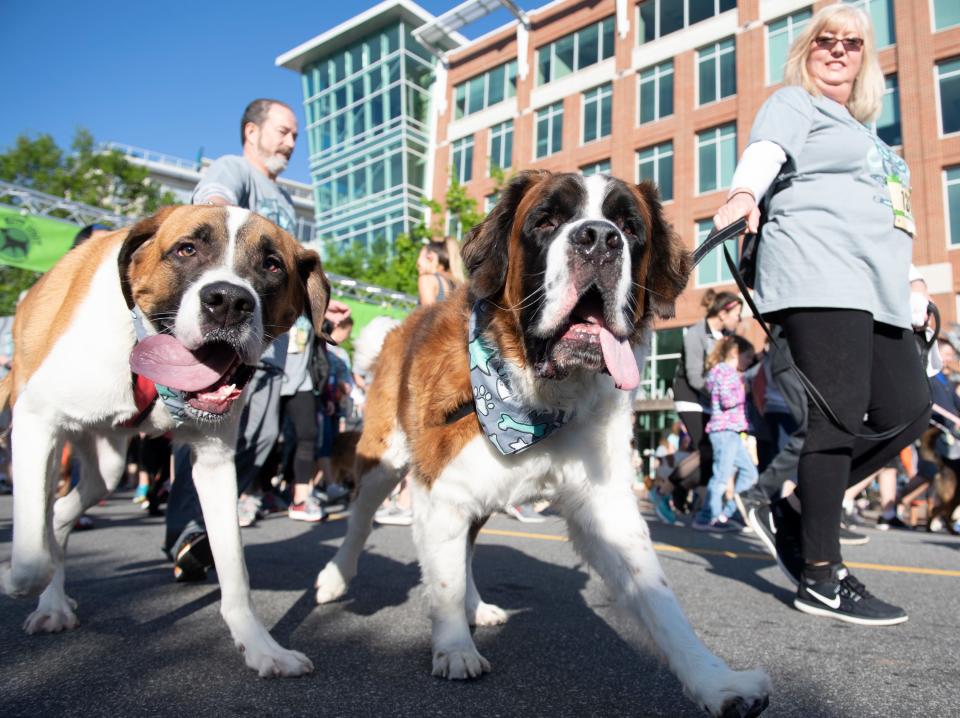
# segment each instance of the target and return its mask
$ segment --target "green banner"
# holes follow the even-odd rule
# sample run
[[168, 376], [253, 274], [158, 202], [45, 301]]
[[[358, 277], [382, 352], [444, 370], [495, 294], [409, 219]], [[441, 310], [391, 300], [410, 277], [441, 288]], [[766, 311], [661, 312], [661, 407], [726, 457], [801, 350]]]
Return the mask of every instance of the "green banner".
[[0, 264], [38, 272], [46, 272], [70, 249], [74, 238], [80, 228], [72, 224], [52, 219], [22, 214], [18, 211], [0, 207]]

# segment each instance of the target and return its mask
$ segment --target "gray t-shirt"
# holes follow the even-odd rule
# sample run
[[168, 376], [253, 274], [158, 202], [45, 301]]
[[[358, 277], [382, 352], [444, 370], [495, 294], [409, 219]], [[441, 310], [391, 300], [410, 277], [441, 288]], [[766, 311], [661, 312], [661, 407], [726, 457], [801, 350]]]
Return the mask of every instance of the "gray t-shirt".
[[[229, 204], [248, 209], [267, 218], [291, 234], [295, 228], [295, 214], [291, 198], [280, 186], [254, 167], [244, 156], [226, 155], [214, 161], [205, 172], [192, 194], [191, 204], [204, 204], [213, 196], [223, 197]], [[282, 371], [285, 367], [287, 342], [282, 335], [268, 347], [260, 359], [269, 364]]]
[[281, 396], [291, 396], [299, 392], [310, 391], [314, 389], [312, 378], [309, 372], [309, 364], [313, 348], [314, 333], [310, 321], [304, 316], [300, 316], [287, 334], [289, 338], [286, 357], [285, 370], [281, 391]]
[[763, 313], [789, 308], [809, 307], [858, 309], [872, 313], [874, 320], [903, 328], [910, 328], [910, 311], [908, 274], [913, 246], [911, 234], [895, 227], [893, 207], [887, 185], [887, 177], [896, 177], [909, 190], [909, 171], [905, 162], [869, 129], [854, 119], [843, 105], [822, 96], [813, 96], [798, 85], [778, 89], [762, 106], [751, 129], [750, 143], [768, 139], [782, 147], [788, 159], [772, 190], [757, 258], [756, 303]]
[[192, 204], [201, 204], [208, 201], [210, 197], [221, 196], [233, 205], [249, 209], [267, 218], [289, 233], [295, 232], [296, 218], [295, 211], [289, 194], [278, 185], [257, 169], [244, 156], [226, 155], [214, 161], [207, 169], [193, 193]]

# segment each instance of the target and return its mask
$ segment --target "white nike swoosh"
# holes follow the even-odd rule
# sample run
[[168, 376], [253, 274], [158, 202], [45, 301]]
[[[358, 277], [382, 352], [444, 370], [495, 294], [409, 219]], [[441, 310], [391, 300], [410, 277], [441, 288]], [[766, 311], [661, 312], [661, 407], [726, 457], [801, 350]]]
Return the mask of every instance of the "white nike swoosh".
[[807, 593], [808, 593], [829, 607], [835, 609], [840, 607], [841, 600], [839, 594], [832, 599], [828, 599], [807, 587]]

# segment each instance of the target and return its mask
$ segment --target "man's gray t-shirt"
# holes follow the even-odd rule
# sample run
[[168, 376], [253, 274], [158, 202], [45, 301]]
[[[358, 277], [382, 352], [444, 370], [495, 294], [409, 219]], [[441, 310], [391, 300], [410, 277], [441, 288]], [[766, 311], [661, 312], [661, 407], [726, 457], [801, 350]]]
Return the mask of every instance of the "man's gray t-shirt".
[[903, 328], [910, 328], [910, 311], [908, 274], [913, 248], [912, 235], [894, 226], [894, 214], [886, 178], [896, 176], [905, 188], [909, 188], [909, 171], [905, 162], [870, 130], [853, 118], [845, 107], [823, 96], [813, 96], [798, 85], [779, 89], [762, 105], [751, 130], [750, 143], [767, 139], [782, 147], [788, 159], [774, 185], [757, 257], [756, 302], [762, 313], [801, 307], [858, 309], [871, 313], [874, 320]]
[[201, 204], [207, 202], [213, 195], [223, 197], [232, 205], [249, 209], [267, 218], [289, 233], [294, 234], [296, 223], [296, 216], [292, 201], [288, 193], [256, 168], [244, 156], [226, 155], [214, 161], [206, 171], [195, 189], [191, 200], [193, 204]]
[[[243, 156], [226, 155], [217, 159], [209, 166], [194, 190], [191, 200], [192, 204], [202, 204], [217, 196], [226, 200], [229, 204], [251, 210], [267, 218], [289, 233], [295, 230], [295, 211], [290, 196], [275, 182], [258, 170]], [[280, 337], [267, 348], [261, 358], [263, 362], [270, 364], [281, 371], [285, 368], [287, 342]]]

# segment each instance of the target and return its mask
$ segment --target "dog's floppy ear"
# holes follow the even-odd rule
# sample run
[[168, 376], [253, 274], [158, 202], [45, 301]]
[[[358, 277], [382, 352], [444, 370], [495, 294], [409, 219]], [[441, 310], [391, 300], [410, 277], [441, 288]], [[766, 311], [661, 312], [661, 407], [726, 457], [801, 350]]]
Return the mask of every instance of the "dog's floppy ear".
[[521, 172], [510, 180], [502, 190], [499, 201], [482, 222], [472, 229], [464, 241], [461, 250], [464, 265], [469, 273], [472, 290], [476, 297], [482, 299], [496, 295], [502, 290], [506, 280], [508, 261], [508, 247], [513, 225], [519, 205], [528, 190], [545, 177], [547, 173], [534, 170]]
[[118, 258], [118, 268], [122, 292], [128, 308], [133, 310], [134, 304], [132, 286], [129, 274], [130, 266], [137, 251], [154, 237], [165, 220], [174, 210], [176, 206], [166, 206], [161, 208], [153, 215], [140, 221], [131, 227], [121, 248]]
[[311, 321], [316, 335], [332, 344], [332, 339], [323, 329], [325, 314], [330, 300], [330, 284], [323, 270], [320, 256], [316, 251], [304, 249], [297, 254], [297, 269], [304, 288], [304, 301], [303, 312]]
[[651, 220], [649, 231], [649, 249], [651, 256], [646, 277], [642, 281], [647, 293], [647, 303], [660, 318], [672, 318], [675, 314], [675, 300], [685, 287], [692, 267], [690, 252], [685, 248], [681, 239], [664, 217], [658, 190], [652, 182], [644, 181], [636, 187], [647, 206]]

